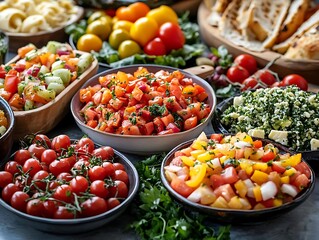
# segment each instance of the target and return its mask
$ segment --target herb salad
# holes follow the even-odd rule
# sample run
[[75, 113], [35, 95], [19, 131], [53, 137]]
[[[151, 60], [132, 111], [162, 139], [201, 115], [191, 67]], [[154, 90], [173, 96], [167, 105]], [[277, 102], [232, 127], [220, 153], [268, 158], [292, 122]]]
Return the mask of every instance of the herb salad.
[[294, 86], [289, 86], [285, 88], [274, 88], [258, 89], [255, 91], [249, 91], [243, 92], [241, 96], [235, 97], [233, 105], [226, 108], [221, 117], [221, 123], [231, 132], [247, 132], [256, 137], [266, 137], [288, 146], [295, 150], [301, 151], [308, 150], [315, 150], [319, 148], [319, 95], [304, 91]]

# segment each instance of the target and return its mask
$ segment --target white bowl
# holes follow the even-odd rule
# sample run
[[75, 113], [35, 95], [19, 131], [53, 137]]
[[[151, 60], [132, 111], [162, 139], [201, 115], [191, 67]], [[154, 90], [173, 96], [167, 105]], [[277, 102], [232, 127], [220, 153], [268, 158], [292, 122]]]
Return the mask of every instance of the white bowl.
[[177, 133], [165, 135], [138, 136], [134, 135], [123, 135], [108, 133], [91, 128], [84, 123], [83, 118], [80, 113], [80, 111], [84, 105], [79, 99], [79, 91], [73, 96], [71, 103], [71, 112], [79, 128], [97, 143], [110, 146], [124, 152], [141, 155], [155, 154], [169, 151], [177, 145], [183, 142], [198, 136], [211, 121], [216, 105], [216, 96], [214, 91], [210, 85], [206, 81], [199, 77], [188, 72], [171, 67], [155, 65], [133, 65], [107, 70], [95, 76], [86, 82], [80, 89], [98, 84], [98, 78], [107, 74], [115, 73], [121, 71], [128, 73], [132, 73], [136, 70], [138, 66], [146, 67], [151, 72], [156, 72], [160, 70], [174, 71], [177, 70], [181, 71], [186, 76], [184, 77], [192, 78], [194, 83], [196, 83], [202, 86], [208, 94], [208, 98], [207, 102], [211, 108], [211, 111], [205, 121], [201, 123], [194, 128], [189, 130]]

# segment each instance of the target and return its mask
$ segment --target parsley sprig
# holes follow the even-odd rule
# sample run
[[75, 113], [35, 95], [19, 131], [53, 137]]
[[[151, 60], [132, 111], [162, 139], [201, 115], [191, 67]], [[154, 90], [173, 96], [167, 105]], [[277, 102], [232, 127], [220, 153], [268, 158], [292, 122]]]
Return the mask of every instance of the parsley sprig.
[[183, 207], [172, 199], [160, 180], [160, 165], [165, 155], [153, 155], [138, 163], [137, 168], [140, 178], [140, 189], [138, 197], [134, 203], [137, 206], [133, 207], [136, 220], [131, 225], [131, 226], [139, 236], [142, 239], [156, 239], [160, 240], [165, 239], [184, 239], [193, 240], [197, 239], [206, 240], [223, 240], [230, 239], [230, 226], [220, 226], [217, 232], [215, 229], [204, 224], [205, 216], [192, 212], [186, 212]]

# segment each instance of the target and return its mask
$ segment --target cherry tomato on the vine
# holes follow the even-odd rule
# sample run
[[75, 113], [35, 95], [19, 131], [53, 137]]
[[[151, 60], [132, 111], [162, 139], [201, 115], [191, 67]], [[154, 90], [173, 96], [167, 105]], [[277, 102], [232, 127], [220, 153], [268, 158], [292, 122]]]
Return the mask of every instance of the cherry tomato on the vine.
[[282, 81], [282, 85], [284, 86], [295, 85], [301, 89], [302, 90], [307, 91], [308, 89], [308, 83], [306, 79], [301, 76], [297, 74], [292, 74], [285, 76]]
[[248, 71], [250, 75], [254, 74], [257, 70], [257, 62], [255, 58], [251, 55], [247, 54], [242, 54], [240, 55], [239, 55], [235, 58], [234, 63], [244, 68]]
[[51, 145], [51, 148], [56, 151], [59, 152], [61, 152], [63, 150], [67, 150], [70, 145], [71, 145], [71, 141], [69, 137], [69, 136], [63, 134], [58, 136], [57, 136], [53, 138]]
[[256, 79], [257, 78], [252, 77], [248, 77], [250, 78], [245, 79], [242, 84], [243, 85], [241, 89], [243, 91], [250, 89], [254, 89], [257, 86], [258, 82]]
[[236, 83], [234, 82], [242, 83], [244, 80], [250, 76], [249, 72], [244, 68], [243, 67], [234, 65], [235, 66], [231, 66], [227, 71], [227, 77], [230, 81]]
[[277, 82], [277, 81], [274, 75], [266, 69], [260, 69], [262, 70], [258, 70], [255, 74], [256, 78], [260, 80], [262, 82], [268, 86], [270, 86], [275, 83]]

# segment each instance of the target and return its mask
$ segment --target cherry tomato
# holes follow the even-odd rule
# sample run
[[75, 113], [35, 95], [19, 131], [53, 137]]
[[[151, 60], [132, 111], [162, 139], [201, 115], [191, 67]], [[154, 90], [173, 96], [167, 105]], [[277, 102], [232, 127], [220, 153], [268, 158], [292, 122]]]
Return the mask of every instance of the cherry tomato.
[[63, 150], [67, 150], [70, 145], [71, 145], [71, 141], [69, 137], [66, 135], [62, 135], [64, 134], [57, 136], [53, 138], [51, 145], [51, 148], [56, 151], [59, 152], [61, 152]]
[[59, 174], [56, 178], [58, 180], [60, 181], [58, 182], [65, 184], [63, 183], [68, 183], [73, 179], [73, 175], [72, 177], [71, 173], [67, 172], [63, 172]]
[[149, 55], [153, 55], [157, 56], [166, 55], [167, 52], [166, 49], [165, 45], [161, 38], [157, 37], [156, 37], [145, 45], [143, 49], [144, 52]]
[[34, 184], [40, 189], [43, 190], [45, 190], [48, 183], [42, 180], [49, 176], [49, 173], [48, 172], [44, 170], [41, 170], [37, 172], [33, 177]]
[[39, 145], [38, 145], [34, 143], [35, 144], [31, 144], [28, 149], [28, 150], [31, 154], [31, 155], [40, 160], [41, 158], [42, 153], [46, 150], [43, 146]]
[[119, 180], [115, 180], [114, 182], [114, 186], [110, 187], [109, 190], [109, 196], [112, 197], [123, 198], [127, 198], [128, 194], [128, 190], [127, 186], [123, 181]]
[[27, 160], [24, 164], [22, 169], [24, 173], [27, 173], [27, 171], [32, 178], [38, 171], [42, 170], [42, 165], [41, 167], [40, 161], [34, 158], [31, 158]]
[[112, 159], [114, 155], [114, 151], [113, 148], [112, 148], [108, 146], [103, 146], [105, 147], [95, 148], [97, 149], [93, 150], [92, 155], [97, 157], [101, 157], [103, 161], [104, 160], [107, 160]]
[[27, 201], [26, 200], [31, 197], [26, 193], [22, 191], [16, 191], [12, 196], [10, 202], [11, 206], [16, 209], [23, 212], [26, 212]]
[[85, 217], [95, 216], [96, 215], [106, 212], [108, 208], [107, 205], [107, 203], [103, 198], [99, 197], [95, 196], [97, 197], [93, 197], [85, 201], [81, 204], [82, 211], [82, 215]]
[[262, 70], [258, 70], [255, 74], [256, 78], [267, 85], [268, 86], [270, 86], [278, 81], [276, 79], [275, 77], [272, 73], [265, 69], [260, 69]]
[[243, 86], [241, 87], [241, 91], [244, 91], [249, 89], [253, 89], [257, 86], [258, 82], [254, 77], [250, 77], [246, 79], [245, 79], [242, 84]]
[[231, 66], [227, 71], [227, 75], [228, 79], [232, 82], [236, 82], [241, 83], [247, 78], [250, 76], [249, 72], [244, 68], [243, 68], [240, 66]]
[[174, 49], [179, 49], [183, 47], [185, 43], [185, 38], [184, 34], [178, 24], [171, 22], [166, 22], [160, 26], [158, 35], [159, 37], [164, 43], [166, 47], [166, 50], [169, 52]]
[[60, 159], [62, 160], [55, 160], [49, 165], [49, 169], [51, 173], [55, 176], [57, 176], [61, 173], [64, 172], [68, 172], [70, 171], [72, 166], [70, 165], [69, 161], [65, 159]]
[[292, 74], [285, 76], [282, 81], [283, 86], [295, 85], [301, 89], [302, 90], [307, 91], [308, 89], [308, 84], [307, 80], [306, 80], [301, 76], [297, 74]]
[[75, 217], [74, 213], [67, 208], [68, 207], [63, 206], [59, 206], [54, 213], [53, 216], [54, 219], [71, 219], [75, 218]]
[[90, 138], [84, 137], [82, 138], [77, 142], [76, 147], [77, 150], [81, 152], [79, 153], [92, 153], [95, 147], [94, 143]]
[[112, 177], [114, 175], [116, 168], [115, 170], [114, 164], [113, 164], [110, 162], [103, 162], [102, 165], [103, 169], [104, 168], [106, 173], [106, 177]]
[[26, 213], [35, 216], [39, 216], [39, 217], [43, 216], [43, 214], [45, 210], [43, 203], [44, 202], [39, 199], [32, 199], [28, 201], [26, 205]]
[[21, 166], [20, 164], [15, 161], [9, 161], [5, 164], [5, 168], [4, 170], [11, 173], [13, 175], [17, 173], [19, 173], [19, 168], [17, 167]]
[[45, 200], [43, 203], [44, 210], [43, 211], [43, 217], [52, 218], [53, 218], [54, 213], [56, 212], [58, 208], [58, 204], [55, 201], [51, 200]]
[[240, 55], [239, 55], [235, 58], [234, 63], [244, 68], [248, 71], [250, 75], [254, 74], [257, 70], [257, 62], [255, 58], [251, 55], [247, 54], [242, 54]]
[[129, 183], [129, 179], [128, 175], [125, 171], [121, 170], [115, 170], [115, 173], [113, 179], [115, 180], [119, 180], [123, 181], [127, 186]]
[[48, 166], [55, 160], [57, 159], [57, 154], [54, 150], [50, 149], [47, 149], [42, 153], [41, 158], [41, 162], [45, 163]]
[[70, 185], [72, 189], [72, 192], [76, 193], [78, 195], [82, 194], [80, 193], [85, 193], [89, 186], [88, 180], [85, 177], [81, 176], [77, 176], [70, 181]]
[[21, 190], [21, 188], [13, 183], [9, 183], [8, 185], [3, 188], [2, 193], [2, 198], [5, 202], [10, 203], [12, 195], [16, 192]]
[[5, 171], [0, 171], [0, 188], [3, 188], [10, 183], [12, 183], [13, 179], [13, 175], [9, 172]]
[[120, 205], [120, 201], [116, 198], [110, 198], [106, 200], [108, 201], [107, 202], [109, 210], [114, 208], [119, 205]]
[[62, 185], [57, 187], [55, 193], [54, 191], [53, 197], [58, 200], [68, 203], [69, 203], [73, 202], [74, 198], [71, 186], [64, 184]]
[[14, 161], [15, 161], [21, 165], [23, 165], [27, 159], [31, 158], [31, 153], [26, 149], [20, 149], [16, 151], [14, 155]]
[[43, 134], [38, 134], [36, 135], [35, 136], [33, 142], [46, 148], [51, 148], [51, 140], [48, 138], [49, 137]]
[[96, 180], [92, 182], [90, 186], [90, 193], [102, 198], [106, 199], [108, 197], [109, 191], [107, 187], [105, 182], [101, 180]]
[[114, 163], [113, 164], [113, 165], [116, 171], [117, 170], [121, 170], [125, 171], [125, 168], [123, 164], [116, 162]]
[[90, 181], [100, 180], [104, 180], [106, 178], [107, 174], [106, 169], [101, 166], [95, 166], [91, 168], [90, 168], [88, 172], [88, 174]]

